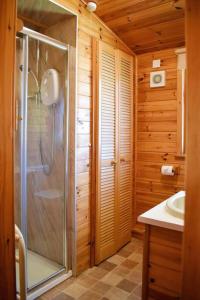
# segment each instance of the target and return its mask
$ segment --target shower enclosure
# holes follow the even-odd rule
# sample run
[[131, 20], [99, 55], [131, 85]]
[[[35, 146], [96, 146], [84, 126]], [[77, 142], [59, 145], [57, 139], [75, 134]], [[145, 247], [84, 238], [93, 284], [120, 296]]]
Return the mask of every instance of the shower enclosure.
[[15, 222], [22, 232], [26, 247], [26, 258], [27, 290], [30, 290], [58, 274], [67, 273], [67, 234], [66, 225], [68, 190], [68, 167], [67, 163], [68, 149], [68, 46], [56, 40], [25, 28], [16, 38], [17, 51], [16, 58], [16, 89], [17, 117], [15, 141]]

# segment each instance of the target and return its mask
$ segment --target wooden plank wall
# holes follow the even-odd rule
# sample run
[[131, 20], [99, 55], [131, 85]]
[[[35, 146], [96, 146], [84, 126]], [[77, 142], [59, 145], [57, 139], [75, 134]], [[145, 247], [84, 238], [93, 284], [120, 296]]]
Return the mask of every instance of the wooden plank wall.
[[186, 210], [185, 219], [184, 242], [183, 282], [182, 287], [182, 300], [195, 300], [200, 299], [199, 279], [200, 277], [200, 260], [199, 256], [200, 242], [200, 220], [199, 216], [200, 206], [200, 187], [199, 183], [200, 173], [200, 161], [199, 157], [200, 149], [200, 138], [199, 131], [200, 109], [199, 103], [200, 95], [200, 87], [199, 83], [200, 79], [200, 57], [195, 54], [200, 52], [200, 33], [199, 29], [200, 25], [200, 1], [190, 0], [186, 0], [186, 28], [187, 54], [188, 69], [187, 74], [187, 97], [188, 101], [187, 106], [187, 135], [188, 139], [187, 150], [187, 169], [186, 173], [187, 181]]
[[0, 192], [0, 275], [0, 300], [8, 299], [12, 300], [16, 299], [15, 275], [14, 232], [14, 205], [13, 201], [14, 189], [14, 163], [13, 150], [14, 146], [13, 131], [15, 126], [14, 113], [15, 115], [14, 100], [14, 75], [15, 71], [14, 67], [15, 63], [15, 36], [16, 30], [15, 25], [16, 15], [16, 4], [14, 0], [9, 1], [5, 0], [0, 1], [0, 34], [1, 38], [0, 43], [0, 63], [1, 67], [0, 72], [0, 99], [1, 103], [0, 116]]
[[78, 15], [78, 66], [77, 75], [78, 79], [77, 91], [78, 95], [77, 100], [77, 167], [77, 184], [76, 188], [77, 192], [77, 209], [76, 213], [77, 239], [77, 274], [89, 267], [90, 263], [90, 203], [91, 199], [90, 195], [91, 191], [91, 140], [91, 128], [92, 130], [91, 117], [92, 112], [91, 110], [93, 97], [92, 96], [92, 38], [94, 37], [98, 40], [102, 40], [116, 47], [129, 53], [132, 53], [130, 49], [122, 42], [95, 16], [87, 11], [82, 1], [74, 0], [58, 0], [56, 1]]
[[[174, 49], [169, 49], [137, 56], [138, 64], [138, 94], [136, 108], [137, 125], [136, 140], [136, 164], [135, 195], [134, 207], [135, 215], [135, 224], [137, 218], [140, 214], [166, 199], [167, 197], [180, 190], [184, 189], [184, 167], [185, 163], [184, 158], [176, 156], [177, 132], [177, 58]], [[150, 73], [152, 70], [152, 59], [161, 59], [161, 67], [157, 70], [166, 70], [166, 86], [161, 88], [150, 88]], [[159, 170], [163, 164], [173, 165], [179, 169], [177, 176], [172, 177], [162, 176]], [[137, 230], [143, 229], [142, 225], [138, 224], [135, 228]]]

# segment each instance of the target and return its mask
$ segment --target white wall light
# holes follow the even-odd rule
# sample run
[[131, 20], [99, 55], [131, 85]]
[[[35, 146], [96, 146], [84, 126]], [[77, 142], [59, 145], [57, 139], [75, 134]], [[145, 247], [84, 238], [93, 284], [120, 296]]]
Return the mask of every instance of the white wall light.
[[92, 12], [96, 11], [97, 7], [97, 5], [95, 1], [90, 1], [87, 3], [87, 7], [88, 11]]

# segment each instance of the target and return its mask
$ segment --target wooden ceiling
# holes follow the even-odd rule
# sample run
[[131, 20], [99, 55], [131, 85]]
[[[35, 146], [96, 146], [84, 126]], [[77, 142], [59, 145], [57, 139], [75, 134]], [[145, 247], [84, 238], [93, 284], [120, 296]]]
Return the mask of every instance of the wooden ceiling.
[[107, 0], [97, 0], [97, 9], [96, 13], [107, 25], [110, 28], [136, 53], [143, 53], [168, 48], [183, 46], [185, 42], [184, 25], [184, 20], [185, 0], [113, 0], [115, 1]]

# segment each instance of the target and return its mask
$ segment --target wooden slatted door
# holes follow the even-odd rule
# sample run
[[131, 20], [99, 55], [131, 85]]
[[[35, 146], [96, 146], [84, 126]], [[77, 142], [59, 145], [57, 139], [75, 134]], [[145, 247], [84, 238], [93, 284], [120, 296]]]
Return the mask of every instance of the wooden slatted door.
[[96, 232], [95, 255], [95, 262], [98, 263], [115, 253], [117, 245], [116, 244], [116, 235], [117, 231], [116, 222], [116, 212], [117, 208], [116, 193], [116, 136], [116, 128], [116, 52], [114, 48], [100, 41], [98, 55], [99, 53], [99, 84], [98, 111], [98, 134], [97, 167], [97, 181], [96, 216]]
[[118, 111], [119, 109], [118, 118], [118, 147], [119, 147], [118, 151], [119, 155], [118, 173], [118, 211], [117, 209], [118, 217], [118, 248], [122, 247], [126, 243], [131, 240], [131, 228], [132, 206], [132, 190], [133, 182], [132, 178], [133, 170], [133, 60], [132, 56], [128, 55], [122, 51], [118, 50], [118, 69]]
[[131, 239], [132, 194], [132, 174], [133, 172], [132, 167], [133, 127], [132, 123], [133, 113], [132, 105], [133, 95], [133, 61], [132, 57], [100, 41], [99, 45], [98, 58], [99, 73], [98, 122], [97, 173], [96, 184], [97, 182], [96, 197], [96, 229], [95, 260], [96, 264], [112, 255]]

